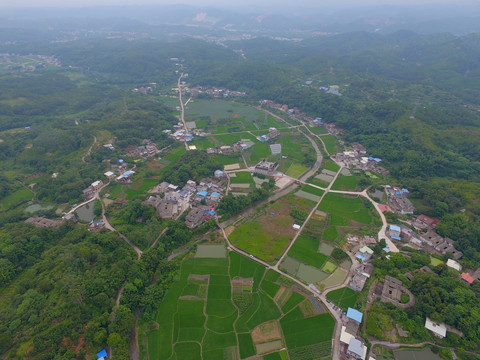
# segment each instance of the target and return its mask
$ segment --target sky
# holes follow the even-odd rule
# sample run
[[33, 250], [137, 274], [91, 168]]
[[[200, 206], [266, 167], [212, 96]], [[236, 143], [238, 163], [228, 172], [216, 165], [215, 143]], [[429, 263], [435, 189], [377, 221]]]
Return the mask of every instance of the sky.
[[[206, 0], [129, 0], [14, 0], [0, 0], [0, 7], [70, 7], [87, 6], [110, 5], [152, 5], [175, 4], [183, 4], [199, 6], [204, 6], [211, 5], [221, 7], [234, 6], [238, 7], [243, 5], [247, 6], [258, 5], [262, 7], [269, 6], [281, 7], [283, 5], [290, 6], [299, 4], [298, 0]], [[444, 4], [457, 5], [470, 3], [474, 3], [474, 0], [315, 0], [302, 0], [301, 5], [307, 7], [321, 7], [322, 5], [329, 6], [335, 5], [336, 7], [341, 6], [381, 5], [385, 4], [392, 5], [408, 5], [431, 4]]]

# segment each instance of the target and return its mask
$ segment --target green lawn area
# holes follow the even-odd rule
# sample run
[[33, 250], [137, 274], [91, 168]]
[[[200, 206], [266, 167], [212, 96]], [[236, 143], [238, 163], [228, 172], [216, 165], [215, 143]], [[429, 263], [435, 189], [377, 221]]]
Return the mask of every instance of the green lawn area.
[[28, 189], [26, 188], [21, 188], [21, 189], [9, 195], [3, 199], [1, 203], [3, 208], [8, 210], [25, 202], [30, 201], [34, 197], [34, 193]]
[[336, 180], [332, 187], [332, 190], [357, 190], [358, 185], [357, 184], [357, 180], [355, 176], [339, 176]]
[[296, 178], [298, 178], [304, 173], [308, 170], [308, 168], [304, 166], [296, 164], [292, 164], [290, 168], [288, 170], [286, 174], [287, 175]]
[[444, 263], [442, 260], [432, 257], [431, 256], [431, 260], [430, 260], [432, 265], [435, 266], [437, 266], [441, 264], [445, 264]]
[[345, 287], [340, 289], [334, 290], [326, 294], [326, 298], [336, 305], [342, 309], [346, 311], [348, 307], [353, 307], [359, 298], [361, 294], [360, 292], [357, 292], [347, 287]]
[[326, 136], [322, 136], [321, 138], [325, 144], [327, 151], [330, 155], [336, 154], [337, 152], [337, 143], [338, 141], [336, 137], [332, 135], [324, 135]]

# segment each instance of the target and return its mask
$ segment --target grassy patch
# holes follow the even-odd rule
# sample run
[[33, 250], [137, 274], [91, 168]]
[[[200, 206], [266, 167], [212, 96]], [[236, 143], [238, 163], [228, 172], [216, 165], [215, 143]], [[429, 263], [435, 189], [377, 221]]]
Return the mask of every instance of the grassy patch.
[[31, 200], [34, 196], [33, 192], [28, 189], [24, 188], [21, 189], [9, 195], [3, 199], [2, 203], [1, 203], [3, 208], [8, 210], [23, 203]]

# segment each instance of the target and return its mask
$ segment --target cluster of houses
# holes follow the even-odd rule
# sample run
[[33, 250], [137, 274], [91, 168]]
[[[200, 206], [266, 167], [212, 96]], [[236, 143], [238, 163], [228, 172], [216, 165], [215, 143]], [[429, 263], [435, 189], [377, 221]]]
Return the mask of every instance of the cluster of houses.
[[140, 93], [145, 94], [153, 91], [153, 88], [150, 86], [146, 86], [148, 87], [141, 87], [132, 89], [132, 92], [136, 93]]
[[264, 143], [279, 136], [280, 134], [280, 132], [274, 127], [270, 127], [268, 133], [264, 135], [258, 136], [257, 137], [258, 140]]
[[341, 152], [336, 154], [331, 157], [338, 165], [348, 168], [359, 169], [365, 171], [371, 171], [378, 174], [383, 175], [388, 175], [389, 171], [383, 167], [378, 165], [382, 160], [382, 159], [370, 156], [366, 156], [366, 148], [359, 143], [352, 143], [353, 150]]
[[460, 273], [461, 271], [460, 279], [466, 283], [466, 284], [471, 285], [476, 281], [480, 281], [480, 268], [479, 268], [474, 271], [473, 270], [469, 272], [462, 272], [462, 266], [456, 261], [452, 259], [448, 259], [446, 263], [447, 266], [453, 269], [454, 269]]
[[94, 182], [88, 187], [82, 191], [85, 199], [89, 199], [93, 197], [98, 190], [103, 186], [103, 182], [100, 180], [98, 180]]
[[25, 223], [29, 224], [33, 224], [35, 226], [40, 228], [43, 227], [51, 227], [58, 228], [61, 224], [62, 222], [69, 221], [73, 221], [75, 224], [77, 221], [76, 216], [72, 213], [66, 215], [61, 218], [63, 219], [50, 219], [48, 218], [35, 215], [25, 220]]
[[342, 359], [359, 359], [366, 360], [367, 348], [365, 341], [358, 335], [361, 323], [363, 319], [363, 313], [353, 308], [349, 307], [346, 313], [346, 320], [342, 323], [341, 328], [340, 343], [342, 347], [341, 350]]
[[222, 154], [227, 155], [236, 152], [244, 151], [246, 150], [250, 147], [254, 145], [254, 144], [251, 140], [247, 139], [242, 139], [242, 140], [233, 144], [232, 146], [226, 145], [221, 146], [217, 148], [213, 147], [207, 148], [207, 154]]
[[413, 248], [421, 249], [444, 256], [449, 252], [456, 261], [463, 256], [463, 253], [454, 247], [454, 240], [439, 235], [433, 230], [440, 222], [440, 220], [424, 215], [419, 215], [411, 220], [407, 223], [409, 226], [403, 224], [399, 225], [390, 225], [387, 232], [387, 235], [390, 239], [407, 243]]
[[126, 152], [125, 156], [135, 158], [147, 158], [155, 156], [156, 154], [160, 152], [160, 151], [157, 147], [156, 143], [150, 140], [146, 139], [145, 139], [141, 142], [145, 145], [143, 145], [135, 147], [131, 147], [127, 148], [127, 152]]
[[182, 123], [179, 122], [179, 123], [173, 126], [174, 130], [173, 131], [169, 129], [162, 131], [166, 134], [171, 138], [177, 141], [184, 142], [190, 142], [193, 140], [194, 136], [191, 132], [187, 131]]
[[300, 111], [297, 107], [289, 108], [288, 105], [284, 104], [275, 103], [274, 101], [265, 99], [259, 101], [260, 105], [278, 110], [286, 113], [290, 118], [299, 120], [304, 121], [310, 124], [311, 126], [316, 127], [324, 126], [328, 133], [336, 136], [340, 134], [344, 131], [339, 129], [332, 123], [326, 123], [319, 117], [315, 118], [311, 117]]
[[[243, 97], [247, 95], [246, 92], [230, 90], [222, 87], [213, 87], [211, 88], [203, 86], [198, 85], [194, 87], [183, 86], [182, 90], [182, 94], [187, 94], [193, 97], [196, 97], [201, 94], [205, 94], [216, 98], [239, 97]], [[171, 89], [172, 92], [178, 93], [179, 89], [176, 87]], [[188, 74], [184, 74], [184, 78], [188, 76]], [[186, 83], [182, 81], [182, 85], [186, 85]]]
[[185, 220], [187, 226], [191, 228], [197, 227], [204, 221], [213, 218], [215, 214], [215, 209], [223, 196], [225, 189], [223, 181], [223, 171], [217, 170], [215, 173], [215, 179], [208, 178], [201, 180], [198, 184], [192, 180], [187, 181], [184, 187], [180, 189], [178, 186], [164, 182], [159, 184], [149, 191], [152, 195], [148, 196], [145, 202], [155, 207], [159, 216], [165, 219], [177, 218], [181, 214], [189, 209], [191, 209]]
[[385, 190], [387, 197], [387, 203], [389, 207], [392, 211], [397, 213], [401, 215], [409, 214], [413, 214], [415, 208], [411, 201], [407, 198], [410, 194], [407, 188], [403, 188], [393, 187], [389, 185], [385, 185]]

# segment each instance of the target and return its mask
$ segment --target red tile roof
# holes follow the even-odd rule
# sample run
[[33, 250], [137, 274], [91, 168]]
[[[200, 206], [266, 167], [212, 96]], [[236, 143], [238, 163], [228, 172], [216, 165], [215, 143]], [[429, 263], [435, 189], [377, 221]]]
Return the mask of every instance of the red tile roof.
[[462, 273], [461, 275], [461, 279], [470, 284], [472, 284], [473, 283], [475, 279], [470, 275], [466, 273]]

